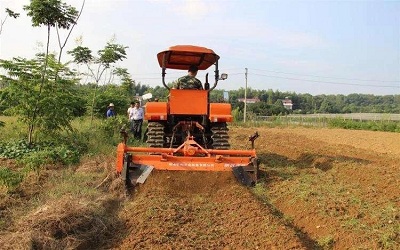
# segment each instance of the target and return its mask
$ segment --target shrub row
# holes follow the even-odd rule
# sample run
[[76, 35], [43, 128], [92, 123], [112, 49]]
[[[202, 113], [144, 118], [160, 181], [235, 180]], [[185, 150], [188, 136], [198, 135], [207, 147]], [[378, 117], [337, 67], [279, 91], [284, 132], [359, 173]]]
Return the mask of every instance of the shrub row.
[[333, 118], [335, 119], [328, 119], [328, 127], [339, 128], [349, 129], [360, 130], [383, 131], [390, 132], [400, 132], [400, 123], [395, 121], [364, 121], [348, 120], [337, 118]]
[[75, 147], [72, 145], [61, 144], [57, 146], [53, 146], [54, 142], [52, 143], [48, 143], [44, 142], [39, 144], [29, 144], [23, 140], [17, 141], [12, 141], [0, 144], [0, 157], [2, 158], [15, 159], [19, 162], [23, 163], [24, 165], [28, 165], [32, 168], [36, 168], [42, 165], [50, 163], [60, 163], [66, 165], [74, 164], [78, 162], [81, 154], [79, 147]]

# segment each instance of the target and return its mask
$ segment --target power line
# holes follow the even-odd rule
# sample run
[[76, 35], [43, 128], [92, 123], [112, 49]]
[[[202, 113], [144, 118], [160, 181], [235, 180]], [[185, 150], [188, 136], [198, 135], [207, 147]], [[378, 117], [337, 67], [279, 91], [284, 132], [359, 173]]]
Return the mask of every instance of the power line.
[[291, 78], [287, 77], [273, 76], [261, 74], [252, 73], [252, 75], [256, 75], [265, 77], [274, 78], [284, 79], [289, 80], [302, 81], [311, 82], [322, 83], [333, 84], [342, 85], [361, 86], [375, 87], [394, 88], [400, 88], [400, 84], [399, 86], [389, 85], [375, 85], [365, 84], [349, 83], [339, 82], [325, 81], [311, 80], [307, 79]]
[[[303, 79], [291, 77], [274, 76], [270, 75], [253, 73], [247, 73], [250, 75], [254, 75], [266, 77], [270, 78], [274, 78], [290, 80], [321, 83], [341, 85], [358, 86], [374, 87], [391, 88], [400, 88], [400, 85], [396, 86], [397, 85], [377, 85], [369, 84], [349, 83], [345, 82], [325, 81], [307, 79]], [[293, 73], [277, 71], [260, 69], [252, 69], [254, 70], [281, 74], [296, 75], [301, 76], [316, 77], [330, 79], [336, 79], [356, 81], [372, 82], [393, 83], [400, 83], [400, 81], [394, 80], [370, 80], [364, 79], [348, 78], [334, 77], [314, 75], [302, 74]], [[137, 76], [143, 76], [158, 75], [161, 73], [146, 73], [142, 74], [133, 74], [133, 78], [136, 80], [157, 80], [161, 77], [134, 77]], [[230, 76], [241, 75], [245, 73], [229, 73]], [[180, 72], [171, 72], [168, 74], [173, 75], [180, 74]], [[176, 78], [172, 77], [173, 76], [164, 78], [167, 80], [172, 80]]]
[[[157, 73], [151, 73], [135, 74], [130, 74], [135, 76], [146, 75], [144, 76], [151, 75], [161, 75], [159, 76], [163, 75], [159, 72]], [[173, 75], [182, 74], [179, 72], [170, 72], [165, 74], [169, 75]]]
[[[147, 74], [134, 74], [132, 77], [133, 79], [138, 80], [148, 80], [161, 79], [161, 73], [149, 73]], [[137, 76], [141, 76], [156, 75], [154, 74], [159, 74], [160, 76], [160, 77], [134, 77]], [[244, 73], [229, 73], [228, 75], [230, 76], [235, 75], [241, 75]], [[170, 76], [172, 77], [167, 77], [166, 75], [165, 79], [176, 79], [176, 77]], [[175, 74], [182, 74], [178, 72], [176, 73], [170, 73], [170, 75]]]
[[295, 75], [312, 77], [327, 78], [333, 79], [348, 80], [360, 81], [373, 82], [399, 82], [400, 84], [400, 80], [380, 80], [360, 79], [350, 78], [334, 77], [322, 76], [316, 75], [300, 74], [296, 73], [292, 73], [277, 71], [268, 70], [258, 69], [251, 69], [254, 70], [269, 72], [273, 73], [286, 74]]

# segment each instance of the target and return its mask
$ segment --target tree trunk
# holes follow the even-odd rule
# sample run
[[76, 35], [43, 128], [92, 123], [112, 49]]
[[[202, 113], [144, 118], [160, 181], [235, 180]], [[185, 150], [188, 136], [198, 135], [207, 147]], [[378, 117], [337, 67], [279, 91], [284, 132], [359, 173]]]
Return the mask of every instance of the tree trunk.
[[48, 27], [47, 44], [46, 49], [45, 60], [42, 73], [41, 82], [40, 84], [38, 96], [34, 108], [33, 106], [32, 123], [29, 125], [28, 138], [29, 143], [31, 143], [32, 138], [34, 130], [35, 123], [38, 111], [39, 111], [39, 103], [41, 96], [42, 91], [45, 80], [48, 62], [49, 45], [50, 41], [50, 30], [51, 26], [49, 24]]
[[97, 82], [94, 90], [92, 102], [91, 109], [91, 117], [90, 124], [91, 126], [94, 118], [94, 109], [96, 94], [98, 85]]
[[28, 143], [30, 146], [33, 142], [33, 138], [34, 126], [33, 124], [30, 124], [28, 128]]

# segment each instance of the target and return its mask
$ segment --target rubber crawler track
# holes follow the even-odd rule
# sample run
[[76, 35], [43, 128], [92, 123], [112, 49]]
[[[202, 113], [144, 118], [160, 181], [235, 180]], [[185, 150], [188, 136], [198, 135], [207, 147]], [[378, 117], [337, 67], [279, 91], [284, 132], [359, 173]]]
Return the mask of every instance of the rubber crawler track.
[[214, 149], [230, 149], [229, 138], [228, 132], [229, 130], [226, 123], [213, 123], [211, 128], [212, 134], [211, 138], [212, 138], [213, 143], [212, 145]]

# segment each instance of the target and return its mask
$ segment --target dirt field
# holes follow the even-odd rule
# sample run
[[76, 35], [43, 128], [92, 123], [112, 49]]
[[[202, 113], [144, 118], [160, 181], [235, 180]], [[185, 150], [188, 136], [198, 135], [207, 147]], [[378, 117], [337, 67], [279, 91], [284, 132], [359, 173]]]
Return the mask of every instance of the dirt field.
[[[129, 232], [117, 247], [121, 249], [141, 249], [146, 247], [164, 249], [196, 248], [225, 249], [299, 249], [332, 248], [336, 249], [355, 248], [367, 249], [399, 247], [400, 203], [400, 135], [391, 133], [322, 129], [272, 129], [256, 128], [261, 135], [256, 144], [263, 171], [263, 175], [259, 185], [253, 190], [240, 186], [229, 173], [185, 173], [155, 172], [148, 180], [134, 195], [131, 202], [125, 206], [120, 215], [126, 221]], [[238, 148], [256, 129], [231, 128], [231, 144]]]
[[[111, 220], [96, 223], [105, 227], [95, 234], [102, 235], [97, 243], [90, 239], [79, 239], [80, 244], [65, 243], [67, 248], [120, 249], [400, 249], [400, 134], [390, 133], [333, 129], [281, 128], [246, 128], [232, 127], [230, 131], [231, 143], [234, 148], [245, 148], [248, 136], [257, 131], [261, 134], [256, 145], [262, 168], [260, 183], [254, 188], [247, 188], [238, 184], [231, 173], [166, 172], [154, 171], [143, 185], [133, 191], [128, 199], [109, 201], [116, 190], [109, 186], [103, 192], [104, 197], [96, 198], [96, 203], [106, 207], [102, 216], [110, 215]], [[7, 246], [22, 231], [14, 229], [21, 221], [10, 224], [12, 234], [6, 230], [0, 235]], [[84, 164], [77, 169], [91, 169], [96, 165]], [[89, 185], [98, 186], [102, 179], [94, 180]], [[106, 161], [112, 168], [113, 158]], [[87, 211], [80, 204], [80, 211]], [[86, 219], [91, 214], [86, 212]]]

